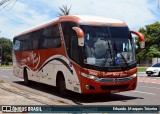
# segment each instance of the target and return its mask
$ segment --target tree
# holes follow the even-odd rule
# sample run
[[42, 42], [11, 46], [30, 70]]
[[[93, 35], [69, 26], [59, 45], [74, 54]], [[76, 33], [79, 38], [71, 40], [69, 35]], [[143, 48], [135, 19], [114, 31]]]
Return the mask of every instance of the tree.
[[12, 41], [10, 39], [4, 38], [0, 38], [0, 53], [1, 57], [0, 57], [2, 64], [9, 64], [9, 62], [12, 62]]
[[[143, 49], [138, 48], [136, 51], [137, 51], [137, 56], [139, 60], [145, 58], [151, 59], [153, 57], [160, 57], [160, 22], [155, 22], [155, 23], [148, 25], [147, 24], [144, 28], [140, 28], [139, 31], [140, 32], [145, 36], [145, 45], [147, 46]], [[137, 44], [139, 45], [138, 42]]]
[[66, 5], [62, 5], [62, 7], [59, 7], [60, 11], [60, 13], [58, 13], [59, 16], [68, 15], [70, 14], [71, 5], [68, 9], [68, 6]]

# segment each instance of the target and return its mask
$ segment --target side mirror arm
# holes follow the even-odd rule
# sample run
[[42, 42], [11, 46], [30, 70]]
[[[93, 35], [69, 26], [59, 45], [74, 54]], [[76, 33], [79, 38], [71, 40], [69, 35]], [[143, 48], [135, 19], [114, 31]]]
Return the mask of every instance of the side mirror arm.
[[144, 48], [145, 46], [145, 39], [143, 34], [139, 32], [131, 30], [130, 32], [133, 34], [137, 35], [139, 38], [140, 44], [140, 48]]
[[76, 33], [78, 37], [78, 45], [80, 46], [84, 46], [84, 33], [82, 29], [78, 27], [72, 27], [72, 28]]

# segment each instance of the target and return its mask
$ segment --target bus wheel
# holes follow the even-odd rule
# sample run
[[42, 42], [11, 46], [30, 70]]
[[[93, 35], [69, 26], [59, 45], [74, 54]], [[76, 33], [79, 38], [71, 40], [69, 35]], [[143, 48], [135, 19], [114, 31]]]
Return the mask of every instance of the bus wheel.
[[29, 85], [28, 74], [26, 68], [24, 71], [24, 83], [25, 85]]
[[68, 90], [66, 88], [66, 83], [63, 75], [59, 75], [61, 76], [58, 76], [57, 82], [57, 86], [59, 91], [61, 95], [66, 96], [68, 95]]

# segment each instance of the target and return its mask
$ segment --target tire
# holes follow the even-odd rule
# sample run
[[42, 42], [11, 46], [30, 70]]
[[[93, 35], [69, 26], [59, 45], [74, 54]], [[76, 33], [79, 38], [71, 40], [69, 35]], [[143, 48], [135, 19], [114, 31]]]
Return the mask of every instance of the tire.
[[160, 73], [159, 71], [158, 77], [160, 77]]
[[147, 76], [149, 77], [152, 76], [148, 74]]
[[68, 90], [66, 88], [66, 83], [63, 75], [59, 75], [57, 81], [57, 86], [59, 91], [61, 95], [66, 96], [68, 95]]
[[24, 83], [27, 87], [29, 85], [28, 74], [26, 68], [24, 71]]

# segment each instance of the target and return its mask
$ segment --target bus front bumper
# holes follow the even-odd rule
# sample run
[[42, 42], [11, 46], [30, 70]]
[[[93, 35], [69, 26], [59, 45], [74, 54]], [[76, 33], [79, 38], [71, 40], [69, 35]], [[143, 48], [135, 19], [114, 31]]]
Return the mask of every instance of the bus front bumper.
[[118, 78], [100, 78], [99, 80], [95, 80], [89, 79], [85, 77], [82, 77], [82, 81], [81, 85], [83, 86], [81, 86], [82, 92], [83, 94], [87, 94], [102, 93], [116, 93], [124, 91], [135, 90], [135, 89], [137, 85], [137, 76], [126, 76], [128, 77]]

